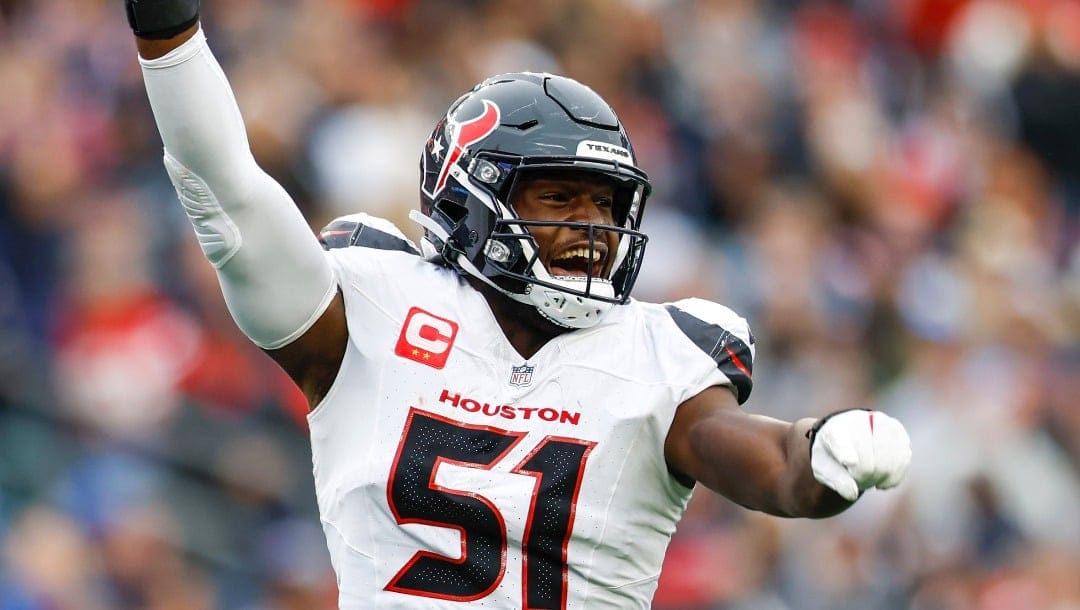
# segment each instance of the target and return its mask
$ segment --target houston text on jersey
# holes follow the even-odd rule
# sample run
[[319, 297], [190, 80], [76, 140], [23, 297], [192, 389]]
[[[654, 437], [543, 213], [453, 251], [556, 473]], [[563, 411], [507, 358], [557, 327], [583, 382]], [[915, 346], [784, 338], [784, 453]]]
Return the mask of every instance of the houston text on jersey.
[[518, 419], [528, 420], [537, 419], [548, 422], [566, 423], [578, 426], [581, 416], [580, 412], [548, 407], [534, 407], [510, 405], [495, 405], [467, 397], [462, 397], [460, 393], [452, 392], [447, 389], [443, 389], [439, 398], [439, 402], [474, 413], [482, 413], [490, 417], [500, 417], [513, 420]]

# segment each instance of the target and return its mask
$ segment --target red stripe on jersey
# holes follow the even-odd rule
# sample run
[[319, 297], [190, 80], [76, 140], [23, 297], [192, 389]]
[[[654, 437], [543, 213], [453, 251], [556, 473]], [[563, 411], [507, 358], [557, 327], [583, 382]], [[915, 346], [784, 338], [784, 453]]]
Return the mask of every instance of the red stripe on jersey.
[[745, 365], [739, 358], [733, 349], [729, 346], [725, 345], [725, 349], [730, 357], [732, 362], [736, 367], [742, 373], [747, 377], [751, 377], [751, 373]]

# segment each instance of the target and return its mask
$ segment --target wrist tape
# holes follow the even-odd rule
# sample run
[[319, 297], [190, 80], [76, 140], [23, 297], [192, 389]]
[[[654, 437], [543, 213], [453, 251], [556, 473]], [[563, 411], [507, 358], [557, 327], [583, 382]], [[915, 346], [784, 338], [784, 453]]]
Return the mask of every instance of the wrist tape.
[[200, 0], [125, 0], [126, 11], [129, 24], [136, 36], [146, 39], [167, 39], [176, 36], [196, 23], [199, 18]]

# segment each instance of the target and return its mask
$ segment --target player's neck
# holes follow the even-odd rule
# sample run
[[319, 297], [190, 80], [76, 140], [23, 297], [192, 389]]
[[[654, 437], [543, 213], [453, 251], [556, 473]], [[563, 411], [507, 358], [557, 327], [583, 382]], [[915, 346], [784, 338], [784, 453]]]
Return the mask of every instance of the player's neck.
[[508, 341], [518, 354], [527, 360], [539, 351], [547, 342], [564, 333], [573, 330], [555, 324], [543, 317], [533, 306], [517, 302], [509, 298], [488, 286], [479, 282], [472, 282], [484, 296], [497, 322]]

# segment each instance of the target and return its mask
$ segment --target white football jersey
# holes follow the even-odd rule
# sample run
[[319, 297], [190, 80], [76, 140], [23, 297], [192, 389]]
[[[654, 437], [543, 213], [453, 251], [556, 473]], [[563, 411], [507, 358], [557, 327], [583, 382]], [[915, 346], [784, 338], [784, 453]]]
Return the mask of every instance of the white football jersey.
[[742, 402], [749, 393], [753, 348], [747, 323], [725, 307], [695, 298], [664, 306], [634, 301], [612, 309], [596, 327], [560, 334], [529, 359], [521, 358], [503, 335], [483, 296], [455, 272], [393, 247], [396, 237], [371, 229], [366, 233], [374, 247], [345, 247], [327, 252], [343, 292], [350, 338], [338, 377], [324, 400], [309, 416], [318, 504], [340, 590], [340, 608], [543, 609], [583, 610], [649, 608], [666, 548], [692, 492], [666, 469], [664, 440], [678, 405], [712, 385], [731, 385]]

